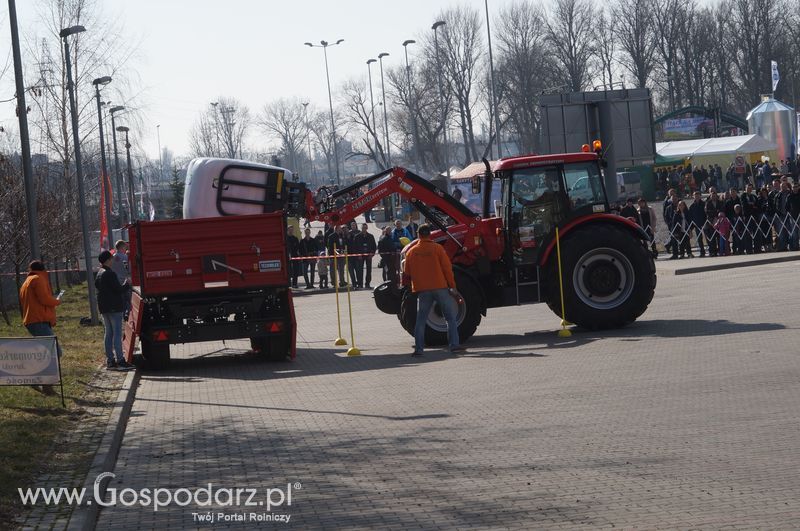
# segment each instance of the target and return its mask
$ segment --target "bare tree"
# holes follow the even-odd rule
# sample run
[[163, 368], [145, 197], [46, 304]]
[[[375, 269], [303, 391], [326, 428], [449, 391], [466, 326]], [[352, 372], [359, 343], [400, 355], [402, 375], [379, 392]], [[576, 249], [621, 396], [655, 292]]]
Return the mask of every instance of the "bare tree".
[[621, 50], [620, 63], [633, 77], [638, 87], [645, 87], [650, 77], [654, 64], [654, 56], [656, 43], [654, 39], [652, 5], [652, 0], [618, 0], [613, 11], [616, 22], [616, 35], [618, 36]]
[[190, 143], [192, 152], [196, 156], [213, 156], [233, 158], [243, 158], [244, 145], [251, 121], [249, 109], [235, 98], [231, 97], [221, 97], [200, 115], [190, 131]]
[[298, 97], [290, 99], [281, 98], [265, 105], [256, 122], [264, 132], [280, 142], [291, 169], [295, 172], [299, 171], [303, 149], [308, 137], [308, 132], [303, 103]]
[[616, 70], [616, 66], [618, 63], [618, 46], [616, 34], [616, 19], [610, 8], [606, 7], [597, 13], [597, 33], [594, 53], [600, 72], [600, 81], [604, 87], [613, 88]]
[[480, 14], [475, 8], [459, 6], [441, 12], [437, 18], [447, 21], [440, 34], [440, 50], [445, 81], [454, 98], [461, 135], [464, 146], [464, 165], [478, 158], [474, 126], [475, 103], [474, 85], [481, 72], [481, 60], [486, 52], [481, 32], [482, 26]]
[[363, 79], [350, 79], [342, 85], [341, 96], [345, 119], [349, 122], [353, 134], [358, 135], [357, 141], [353, 143], [353, 150], [349, 155], [365, 156], [373, 160], [378, 168], [388, 168], [388, 158], [381, 140], [382, 135], [376, 128], [377, 121], [373, 114], [380, 111], [379, 107], [372, 108], [368, 92]]
[[521, 153], [531, 153], [538, 149], [540, 120], [538, 96], [542, 91], [552, 85], [553, 74], [549, 64], [547, 36], [544, 23], [544, 14], [539, 6], [523, 0], [512, 3], [500, 13], [497, 33], [498, 37], [498, 77], [505, 96], [502, 100], [506, 114], [519, 141]]
[[669, 111], [674, 110], [681, 100], [681, 86], [678, 79], [679, 59], [679, 48], [681, 40], [685, 37], [687, 18], [694, 10], [693, 6], [694, 0], [653, 0], [652, 9], [654, 21], [653, 28], [655, 32], [655, 47], [658, 60], [659, 73], [666, 82], [666, 87]]
[[560, 77], [570, 90], [579, 91], [584, 89], [591, 77], [590, 64], [593, 53], [593, 42], [595, 30], [596, 12], [590, 0], [555, 0], [553, 8], [546, 21], [546, 25], [548, 32], [548, 39], [560, 71]]

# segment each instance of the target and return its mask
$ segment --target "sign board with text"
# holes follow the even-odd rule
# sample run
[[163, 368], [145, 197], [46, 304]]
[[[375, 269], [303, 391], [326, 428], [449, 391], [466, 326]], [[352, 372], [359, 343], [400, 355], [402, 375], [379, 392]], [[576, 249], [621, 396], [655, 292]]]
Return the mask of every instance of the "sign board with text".
[[61, 379], [56, 337], [32, 337], [28, 338], [0, 338], [0, 385], [58, 385]]

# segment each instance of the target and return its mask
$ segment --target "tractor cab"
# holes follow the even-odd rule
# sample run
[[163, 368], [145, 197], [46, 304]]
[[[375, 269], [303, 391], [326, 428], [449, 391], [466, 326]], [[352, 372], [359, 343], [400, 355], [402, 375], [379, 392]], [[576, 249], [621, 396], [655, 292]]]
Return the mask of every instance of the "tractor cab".
[[562, 228], [575, 218], [609, 212], [601, 167], [601, 160], [597, 154], [585, 152], [552, 156], [527, 156], [500, 160], [495, 164], [494, 171], [488, 171], [472, 182], [475, 191], [482, 184], [484, 188], [494, 179], [501, 181], [500, 199], [493, 199], [493, 212], [489, 212], [489, 201], [484, 202], [484, 214], [492, 214], [502, 219], [505, 237], [504, 256], [494, 272], [499, 285], [503, 285], [505, 289], [497, 293], [493, 305], [503, 306], [512, 303], [518, 304], [542, 300], [540, 284], [542, 255], [554, 239], [556, 226]]

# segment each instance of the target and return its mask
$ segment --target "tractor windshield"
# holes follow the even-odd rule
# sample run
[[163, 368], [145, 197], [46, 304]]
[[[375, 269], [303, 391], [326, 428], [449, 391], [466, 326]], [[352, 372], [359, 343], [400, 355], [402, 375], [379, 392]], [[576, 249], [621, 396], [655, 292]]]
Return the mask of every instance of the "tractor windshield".
[[588, 205], [601, 203], [605, 203], [605, 197], [602, 182], [602, 178], [597, 164], [593, 162], [583, 162], [564, 165], [564, 172], [567, 191], [571, 201], [573, 209]]

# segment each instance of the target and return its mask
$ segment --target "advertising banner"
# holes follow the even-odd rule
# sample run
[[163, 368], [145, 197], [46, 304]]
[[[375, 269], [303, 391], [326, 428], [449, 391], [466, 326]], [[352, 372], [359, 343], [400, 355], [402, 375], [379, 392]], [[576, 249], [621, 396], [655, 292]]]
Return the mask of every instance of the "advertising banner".
[[0, 385], [58, 385], [60, 381], [60, 367], [57, 352], [57, 339], [53, 337], [31, 337], [29, 338], [0, 338]]

